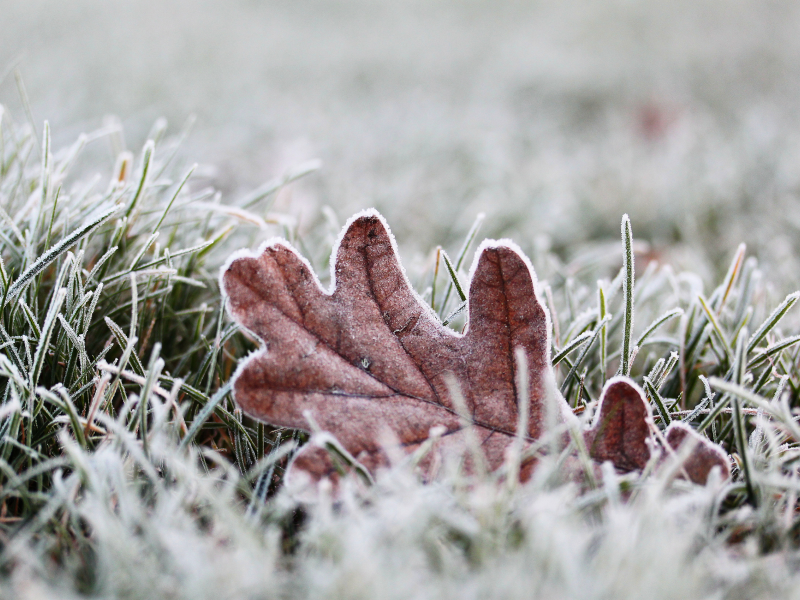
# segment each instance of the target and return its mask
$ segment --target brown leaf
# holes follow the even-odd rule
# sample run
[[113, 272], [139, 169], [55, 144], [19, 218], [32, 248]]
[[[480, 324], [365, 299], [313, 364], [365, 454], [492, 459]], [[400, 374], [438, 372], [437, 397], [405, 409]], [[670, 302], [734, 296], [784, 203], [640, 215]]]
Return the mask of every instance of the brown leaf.
[[728, 457], [719, 445], [713, 443], [683, 423], [673, 422], [666, 430], [665, 437], [671, 448], [677, 452], [686, 441], [692, 439], [695, 444], [689, 456], [682, 465], [690, 480], [704, 486], [713, 467], [719, 467], [722, 478], [726, 479], [730, 477], [730, 462]]
[[[515, 348], [522, 348], [527, 358], [530, 394], [526, 436], [528, 443], [541, 435], [548, 403], [557, 409], [560, 419], [575, 418], [556, 386], [550, 357], [549, 316], [536, 292], [534, 268], [510, 241], [485, 241], [478, 250], [470, 279], [468, 325], [463, 336], [445, 327], [411, 287], [399, 263], [397, 249], [386, 224], [376, 211], [367, 211], [350, 220], [335, 251], [332, 290], [324, 291], [309, 264], [283, 239], [269, 243], [257, 253], [237, 252], [222, 270], [222, 286], [232, 318], [263, 341], [264, 347], [242, 362], [234, 378], [235, 402], [251, 417], [279, 426], [310, 430], [312, 422], [335, 436], [343, 448], [372, 472], [389, 461], [380, 442], [387, 429], [408, 453], [426, 441], [433, 426], [444, 430], [437, 447], [443, 451], [465, 448], [466, 435], [447, 381], [456, 381], [473, 424], [473, 430], [490, 469], [499, 468], [517, 429], [519, 395], [516, 389]], [[584, 434], [591, 456], [598, 461], [610, 460], [621, 472], [642, 468], [649, 457], [647, 420], [650, 412], [640, 390], [626, 378], [615, 378], [606, 386], [594, 426]], [[301, 471], [313, 479], [336, 478], [337, 471], [326, 450], [309, 443], [295, 458], [287, 478]], [[522, 466], [521, 478], [530, 476], [531, 460]]]
[[[610, 460], [619, 471], [642, 470], [652, 455], [649, 447], [656, 443], [649, 431], [651, 414], [650, 406], [646, 401], [642, 390], [626, 377], [616, 377], [607, 382], [599, 404], [597, 417], [591, 429], [584, 433], [585, 444], [592, 459], [598, 462]], [[691, 439], [694, 446], [686, 460], [682, 464], [681, 476], [687, 476], [693, 482], [704, 486], [713, 467], [718, 466], [723, 479], [730, 478], [730, 464], [727, 456], [720, 446], [713, 443], [684, 423], [674, 421], [666, 429], [664, 437], [672, 450], [677, 452], [687, 439]]]
[[[284, 241], [270, 243], [258, 255], [242, 254], [233, 258], [223, 272], [222, 282], [233, 318], [263, 341], [266, 349], [251, 356], [238, 369], [234, 389], [236, 401], [247, 414], [271, 424], [308, 430], [307, 410], [322, 429], [334, 433], [342, 445], [371, 470], [386, 462], [378, 441], [381, 427], [388, 427], [410, 451], [425, 440], [432, 426], [444, 426], [446, 445], [462, 443], [461, 424], [445, 380], [451, 372], [459, 384], [490, 468], [498, 467], [518, 425], [514, 349], [521, 346], [527, 354], [531, 395], [527, 436], [535, 440], [541, 433], [546, 397], [561, 403], [550, 363], [549, 316], [534, 290], [535, 275], [528, 261], [508, 242], [483, 242], [469, 288], [469, 325], [464, 336], [445, 328], [412, 289], [398, 261], [396, 247], [381, 216], [370, 211], [350, 221], [336, 251], [333, 291], [323, 291], [309, 264]], [[308, 470], [308, 460], [298, 458]]]
[[609, 380], [604, 387], [593, 426], [584, 433], [584, 439], [591, 458], [599, 462], [611, 461], [619, 471], [641, 470], [650, 458], [650, 450], [648, 443], [651, 437], [648, 422], [651, 416], [650, 408], [640, 388], [629, 379], [624, 377], [616, 377]]

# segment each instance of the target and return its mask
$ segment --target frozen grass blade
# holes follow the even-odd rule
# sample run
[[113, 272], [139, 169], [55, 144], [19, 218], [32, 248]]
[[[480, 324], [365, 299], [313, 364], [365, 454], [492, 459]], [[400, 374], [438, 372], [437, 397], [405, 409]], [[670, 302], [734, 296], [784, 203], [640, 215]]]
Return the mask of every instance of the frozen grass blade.
[[795, 292], [788, 295], [784, 300], [767, 318], [748, 341], [746, 351], [749, 355], [755, 348], [780, 321], [785, 315], [796, 303], [800, 296], [800, 292]]
[[437, 282], [441, 257], [442, 250], [441, 246], [437, 246], [435, 257], [435, 262], [434, 266], [433, 279], [431, 285], [431, 298], [430, 303], [431, 309], [436, 310], [435, 302], [436, 296]]
[[660, 390], [664, 384], [667, 378], [678, 363], [679, 359], [677, 352], [671, 352], [664, 365], [663, 370], [659, 374], [658, 378], [653, 381], [657, 390]]
[[638, 338], [634, 346], [642, 347], [645, 341], [659, 328], [664, 324], [672, 319], [682, 316], [685, 312], [680, 308], [676, 308], [668, 311], [653, 321]]
[[181, 448], [188, 446], [193, 440], [199, 431], [214, 411], [217, 406], [230, 392], [232, 388], [232, 382], [229, 381], [217, 390], [211, 398], [209, 398], [202, 410], [196, 415], [191, 424], [187, 433], [182, 439], [180, 444]]
[[716, 394], [711, 391], [709, 383], [706, 377], [701, 375], [700, 378], [703, 383], [705, 390], [705, 396], [690, 413], [681, 420], [686, 423], [690, 423], [708, 406], [712, 403]]
[[29, 381], [31, 391], [38, 385], [40, 376], [49, 347], [51, 338], [61, 309], [65, 300], [67, 292], [65, 288], [58, 289], [58, 291], [48, 310], [33, 360]]
[[741, 408], [741, 400], [735, 395], [732, 402], [732, 413], [731, 417], [733, 424], [734, 435], [736, 443], [742, 462], [742, 469], [744, 476], [748, 499], [751, 505], [757, 506], [758, 502], [758, 498], [753, 481], [753, 469], [743, 415]]
[[602, 283], [598, 281], [597, 289], [598, 297], [598, 317], [602, 324], [600, 331], [599, 349], [600, 353], [599, 361], [602, 380], [604, 384], [607, 370], [607, 343], [608, 337], [606, 321], [608, 314], [605, 293]]
[[742, 243], [738, 247], [730, 266], [721, 286], [723, 291], [721, 296], [719, 296], [719, 300], [715, 305], [715, 309], [718, 315], [725, 305], [731, 290], [735, 284], [742, 266], [746, 252], [746, 244]]
[[588, 331], [581, 334], [569, 342], [568, 342], [566, 346], [555, 354], [552, 360], [553, 366], [556, 366], [570, 354], [577, 349], [588, 342], [591, 339], [593, 339], [596, 332]]
[[645, 388], [652, 401], [655, 403], [658, 413], [661, 418], [663, 425], [668, 426], [672, 421], [669, 412], [666, 408], [665, 403], [655, 386], [651, 380], [645, 376], [644, 380]]
[[757, 269], [757, 262], [754, 257], [750, 257], [745, 261], [740, 281], [740, 286], [736, 309], [733, 322], [737, 324], [737, 328], [740, 327], [748, 310], [752, 308], [752, 301], [754, 292], [760, 278], [760, 273]]
[[720, 326], [713, 311], [704, 297], [701, 294], [698, 299], [705, 313], [708, 320], [722, 345], [725, 355], [729, 362], [731, 361], [732, 355], [730, 344]]
[[153, 234], [157, 233], [170, 210], [174, 202], [196, 169], [198, 165], [195, 163], [186, 173], [176, 189], [175, 193], [173, 194], [159, 219], [153, 229]]
[[365, 485], [369, 486], [373, 486], [375, 482], [371, 474], [357, 459], [340, 444], [336, 438], [326, 432], [317, 432], [312, 439], [313, 442], [326, 450], [331, 458], [340, 475], [345, 475], [348, 469], [352, 469]]
[[624, 307], [623, 318], [623, 329], [619, 373], [627, 377], [630, 373], [630, 362], [632, 350], [631, 341], [634, 317], [634, 262], [632, 230], [629, 217], [626, 213], [622, 219], [623, 267], [624, 276], [622, 280], [623, 302]]
[[31, 310], [25, 302], [22, 299], [19, 304], [19, 305], [28, 324], [35, 334], [37, 338], [41, 338], [41, 331], [37, 322]]
[[757, 366], [771, 357], [783, 351], [800, 342], [800, 335], [796, 336], [793, 336], [775, 343], [767, 348], [762, 352], [758, 354], [748, 362], [747, 367], [752, 368]]
[[529, 369], [527, 356], [523, 348], [516, 348], [514, 353], [516, 369], [516, 396], [518, 413], [517, 426], [514, 440], [510, 448], [506, 461], [508, 469], [507, 482], [510, 492], [518, 486], [521, 462], [520, 460], [524, 442], [526, 442], [529, 423], [530, 405]]
[[474, 469], [479, 478], [485, 477], [488, 470], [488, 466], [479, 441], [475, 432], [473, 419], [471, 413], [457, 381], [452, 373], [448, 373], [445, 379], [446, 384], [452, 400], [455, 411], [458, 415], [461, 423], [461, 429], [464, 433], [467, 449], [469, 456], [473, 463]]
[[10, 287], [6, 296], [6, 302], [17, 295], [31, 280], [72, 246], [101, 226], [119, 211], [118, 207], [114, 207], [103, 212], [92, 220], [85, 224], [51, 248], [41, 256], [24, 272], [18, 278]]
[[86, 279], [87, 284], [91, 282], [97, 275], [100, 272], [107, 261], [112, 258], [112, 257], [119, 247], [113, 245], [106, 253], [100, 257], [93, 267]]
[[129, 337], [132, 338], [136, 336], [138, 332], [138, 318], [139, 310], [138, 306], [139, 302], [138, 297], [138, 288], [137, 273], [131, 273], [129, 278], [130, 282], [131, 302], [131, 314], [129, 330]]
[[129, 203], [124, 215], [126, 218], [130, 219], [133, 212], [136, 208], [141, 198], [144, 193], [147, 181], [147, 177], [151, 166], [155, 146], [153, 140], [148, 140], [145, 145], [143, 151], [142, 168], [142, 172], [136, 192]]
[[[119, 346], [126, 349], [130, 347], [130, 358], [134, 371], [140, 375], [144, 375], [145, 370], [140, 360], [133, 347], [137, 340], [139, 339], [135, 336], [128, 338], [117, 324], [109, 318], [105, 317], [105, 323], [111, 331]], [[122, 369], [127, 362], [127, 359], [120, 363]], [[125, 353], [122, 357], [125, 358]]]
[[97, 412], [101, 407], [105, 396], [105, 392], [111, 379], [110, 373], [106, 372], [99, 380], [95, 380], [96, 386], [95, 392], [88, 410], [86, 419], [86, 423], [84, 431], [84, 435], [87, 435], [94, 421], [95, 416]]
[[[462, 302], [466, 301], [466, 295], [459, 281], [458, 276], [446, 252], [442, 251], [442, 256], [451, 279], [451, 286], [454, 285], [460, 300]], [[446, 293], [442, 306], [445, 307], [449, 298], [449, 294]]]
[[156, 343], [153, 348], [145, 379], [144, 385], [142, 386], [139, 403], [138, 417], [137, 419], [141, 433], [142, 447], [145, 456], [149, 455], [148, 442], [148, 422], [147, 417], [153, 389], [159, 377], [164, 365], [164, 361], [159, 356], [161, 349], [161, 343]]
[[467, 301], [462, 301], [441, 323], [446, 326], [452, 322], [457, 316], [461, 314], [466, 310], [467, 306]]
[[[561, 389], [562, 394], [565, 393], [571, 381], [576, 374], [578, 369], [583, 363], [594, 344], [595, 341], [604, 329], [610, 318], [607, 314], [598, 325], [594, 331], [586, 332], [580, 336], [584, 338], [581, 342], [588, 340], [588, 342], [583, 344], [583, 348], [581, 353], [570, 369], [562, 384]], [[562, 360], [565, 356], [561, 351], [560, 355]]]
[[451, 283], [448, 285], [442, 305], [442, 310], [445, 310], [454, 286], [457, 290], [462, 302], [467, 298], [461, 289], [457, 276], [455, 274], [462, 266], [464, 260], [482, 224], [485, 217], [484, 213], [479, 213], [469, 231], [456, 259], [455, 268], [451, 265], [446, 253], [442, 253], [451, 277]]

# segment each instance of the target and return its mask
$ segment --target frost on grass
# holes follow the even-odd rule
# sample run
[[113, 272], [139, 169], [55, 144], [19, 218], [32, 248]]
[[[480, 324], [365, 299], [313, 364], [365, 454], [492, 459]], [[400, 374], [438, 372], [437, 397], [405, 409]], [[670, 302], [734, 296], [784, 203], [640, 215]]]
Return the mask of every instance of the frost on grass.
[[[237, 361], [258, 347], [251, 335], [226, 319], [214, 274], [231, 247], [253, 247], [278, 233], [313, 251], [310, 265], [320, 273], [330, 232], [321, 227], [297, 230], [281, 219], [248, 218], [267, 211], [271, 192], [233, 210], [194, 211], [193, 204], [220, 200], [188, 166], [173, 162], [175, 138], [158, 134], [136, 160], [126, 154], [114, 165], [96, 165], [110, 184], [71, 175], [85, 143], [109, 132], [84, 137], [71, 150], [59, 151], [4, 116], [0, 188], [1, 311], [0, 316], [0, 597], [193, 598], [613, 597], [620, 598], [790, 597], [797, 585], [797, 461], [800, 430], [796, 422], [798, 337], [790, 319], [795, 295], [778, 304], [770, 300], [755, 261], [738, 251], [725, 279], [705, 293], [698, 277], [642, 260], [634, 289], [631, 270], [612, 271], [546, 254], [553, 274], [539, 284], [552, 320], [548, 323], [555, 383], [583, 429], [602, 420], [601, 393], [626, 354], [653, 437], [678, 440], [670, 452], [652, 453], [641, 469], [619, 474], [608, 463], [587, 469], [584, 439], [549, 422], [538, 439], [538, 464], [525, 483], [509, 476], [521, 455], [509, 451], [497, 471], [468, 470], [469, 454], [452, 454], [424, 484], [413, 467], [431, 451], [393, 456], [367, 480], [344, 474], [337, 495], [323, 485], [315, 504], [300, 504], [280, 486], [288, 459], [307, 439], [297, 430], [270, 427], [249, 418], [235, 406], [229, 392]], [[442, 322], [464, 302], [458, 293], [435, 294], [437, 289], [458, 290], [462, 255], [445, 270], [422, 266], [408, 273]], [[734, 464], [728, 483], [713, 469], [704, 487], [686, 481], [692, 466], [685, 427], [721, 445]], [[565, 475], [574, 460], [594, 476], [579, 485]], [[450, 325], [457, 332], [465, 325], [463, 312]], [[518, 378], [519, 390], [532, 383]]]

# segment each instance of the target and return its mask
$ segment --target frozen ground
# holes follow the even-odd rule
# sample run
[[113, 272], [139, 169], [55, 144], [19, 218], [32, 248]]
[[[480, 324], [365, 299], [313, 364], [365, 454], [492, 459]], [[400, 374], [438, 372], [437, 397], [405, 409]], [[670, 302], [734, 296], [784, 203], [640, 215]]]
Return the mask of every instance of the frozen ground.
[[[36, 120], [51, 119], [57, 145], [101, 124], [103, 115], [117, 114], [125, 125], [130, 148], [138, 151], [153, 120], [163, 114], [177, 130], [192, 113], [198, 117], [185, 155], [217, 167], [216, 183], [230, 199], [306, 158], [322, 158], [324, 169], [280, 198], [281, 208], [312, 222], [321, 204], [331, 205], [342, 220], [354, 210], [375, 205], [388, 216], [399, 236], [423, 250], [461, 235], [479, 210], [489, 213], [485, 234], [511, 234], [529, 251], [537, 243], [572, 248], [582, 241], [617, 235], [620, 213], [630, 212], [638, 235], [655, 242], [657, 251], [702, 273], [725, 262], [742, 239], [793, 287], [798, 281], [798, 191], [800, 187], [800, 4], [790, 0], [542, 1], [297, 0], [273, 2], [237, 1], [1, 1], [0, 6], [0, 73], [17, 63], [25, 81]], [[0, 86], [0, 97], [18, 119], [25, 118], [10, 74]]]

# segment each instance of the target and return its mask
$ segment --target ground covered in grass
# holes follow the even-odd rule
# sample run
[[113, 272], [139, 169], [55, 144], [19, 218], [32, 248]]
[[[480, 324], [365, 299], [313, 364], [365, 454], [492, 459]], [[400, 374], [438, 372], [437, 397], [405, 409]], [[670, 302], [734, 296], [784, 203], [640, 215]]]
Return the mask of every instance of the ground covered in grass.
[[[795, 597], [798, 588], [798, 402], [800, 338], [792, 310], [799, 296], [776, 294], [743, 246], [733, 253], [725, 276], [714, 282], [659, 264], [643, 245], [637, 256], [636, 287], [622, 285], [624, 243], [604, 252], [556, 254], [543, 247], [532, 258], [553, 318], [553, 356], [562, 393], [588, 424], [605, 380], [616, 372], [627, 321], [634, 320], [628, 346], [637, 348], [631, 374], [647, 388], [659, 428], [680, 419], [724, 446], [734, 459], [734, 480], [693, 487], [680, 478], [680, 457], [643, 473], [620, 475], [606, 469], [599, 484], [581, 487], [563, 477], [562, 462], [570, 448], [553, 454], [545, 442], [534, 477], [523, 486], [498, 474], [466, 474], [457, 462], [444, 466], [436, 480], [423, 485], [408, 462], [400, 460], [368, 486], [354, 477], [335, 497], [324, 489], [315, 503], [301, 505], [280, 487], [283, 469], [306, 435], [261, 425], [242, 416], [230, 397], [229, 379], [239, 359], [256, 347], [225, 315], [217, 284], [218, 268], [231, 250], [276, 234], [287, 237], [308, 256], [324, 280], [338, 223], [331, 211], [317, 226], [298, 231], [291, 219], [270, 209], [276, 193], [307, 169], [294, 170], [230, 205], [175, 154], [182, 139], [157, 122], [138, 154], [119, 152], [113, 171], [99, 170], [85, 149], [119, 133], [113, 127], [91, 133], [62, 148], [52, 147], [49, 125], [20, 124], [6, 113], [0, 122], [0, 385], [0, 596], [12, 598], [380, 598], [760, 598]], [[433, 247], [410, 271], [411, 280], [444, 319], [461, 303], [445, 268], [438, 269]], [[462, 244], [447, 249], [463, 279], [480, 222]], [[464, 327], [463, 314], [448, 318], [454, 328]], [[635, 289], [630, 311], [624, 289]]]

